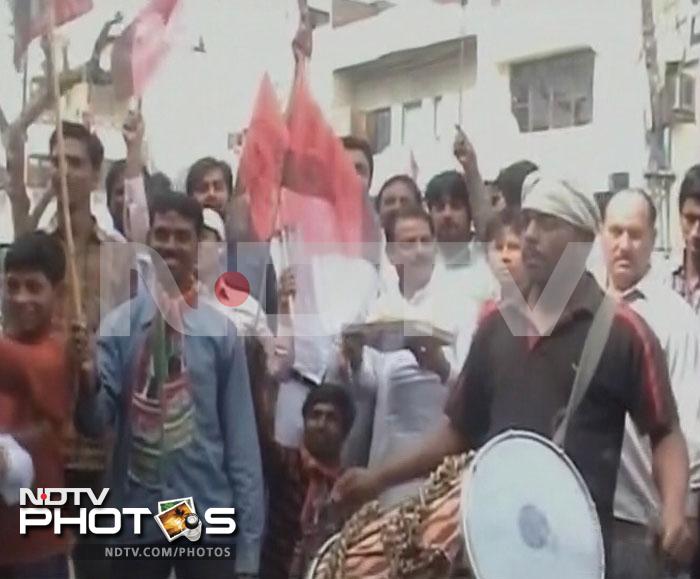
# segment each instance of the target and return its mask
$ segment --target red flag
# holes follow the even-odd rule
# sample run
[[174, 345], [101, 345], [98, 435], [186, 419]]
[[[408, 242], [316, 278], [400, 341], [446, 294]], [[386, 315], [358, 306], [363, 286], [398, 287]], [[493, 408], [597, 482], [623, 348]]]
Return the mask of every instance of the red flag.
[[150, 0], [134, 20], [115, 41], [112, 52], [112, 74], [115, 91], [118, 98], [123, 99], [132, 96], [142, 97], [146, 85], [153, 76], [158, 66], [162, 61], [169, 47], [169, 29], [173, 14], [180, 0]]
[[274, 88], [267, 73], [262, 79], [253, 111], [252, 117], [246, 134], [239, 167], [239, 173], [244, 190], [250, 194], [250, 207], [253, 226], [258, 238], [262, 240], [270, 238], [277, 224], [277, 201], [281, 184], [284, 160], [289, 138], [287, 129]]
[[[49, 25], [49, 14], [47, 10], [48, 3], [43, 0], [12, 0], [11, 7], [14, 23], [14, 64], [17, 71], [21, 69], [23, 56], [32, 40], [47, 33]], [[51, 0], [55, 11], [55, 27], [60, 26], [75, 19], [91, 10], [93, 6], [92, 0]]]
[[[303, 69], [301, 66], [292, 91], [288, 116], [290, 142], [283, 183], [286, 188], [304, 195], [316, 197], [330, 205], [334, 240], [326, 240], [328, 224], [317, 218], [305, 221], [301, 235], [306, 242], [322, 242], [333, 241], [347, 244], [346, 248], [356, 253], [363, 238], [363, 223], [364, 205], [362, 185], [353, 165], [342, 144], [324, 118], [320, 108], [311, 95]], [[288, 212], [301, 213], [293, 211], [285, 199]]]

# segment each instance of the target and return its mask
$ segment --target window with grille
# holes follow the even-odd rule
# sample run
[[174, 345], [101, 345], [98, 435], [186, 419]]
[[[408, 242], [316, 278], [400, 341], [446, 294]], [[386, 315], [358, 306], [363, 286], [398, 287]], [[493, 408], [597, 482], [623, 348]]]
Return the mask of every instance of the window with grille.
[[590, 124], [593, 116], [593, 85], [595, 53], [591, 50], [587, 49], [561, 55], [514, 64], [510, 69], [510, 83], [512, 111], [517, 121], [521, 132], [534, 132]]
[[366, 122], [367, 136], [374, 153], [377, 154], [381, 152], [391, 144], [391, 108], [382, 108], [367, 113]]
[[421, 117], [422, 101], [415, 101], [403, 104], [402, 125], [402, 144], [409, 145], [417, 144], [421, 134]]

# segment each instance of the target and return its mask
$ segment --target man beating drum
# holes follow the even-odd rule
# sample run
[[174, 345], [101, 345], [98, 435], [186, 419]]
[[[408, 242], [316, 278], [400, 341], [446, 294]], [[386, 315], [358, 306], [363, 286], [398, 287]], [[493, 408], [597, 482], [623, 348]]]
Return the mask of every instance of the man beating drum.
[[[586, 340], [605, 295], [592, 276], [582, 272], [601, 219], [595, 202], [565, 182], [533, 173], [524, 186], [523, 208], [525, 220], [523, 257], [530, 284], [524, 300], [502, 303], [484, 317], [475, 335], [457, 386], [451, 393], [440, 428], [411, 453], [371, 470], [351, 469], [336, 484], [332, 497], [343, 504], [360, 504], [393, 485], [427, 474], [446, 456], [478, 448], [507, 429], [529, 430], [549, 438], [565, 424], [562, 446], [581, 473], [594, 500], [602, 528], [608, 570], [615, 564], [609, 560], [613, 502], [626, 414], [630, 415], [641, 432], [649, 436], [653, 452], [653, 473], [661, 500], [659, 545], [664, 555], [675, 562], [689, 559], [694, 545], [684, 519], [689, 471], [686, 444], [679, 429], [676, 409], [670, 390], [667, 367], [657, 337], [637, 315], [624, 305], [612, 305], [607, 323], [596, 355], [591, 356]], [[518, 469], [528, 469], [527, 461], [519, 461], [513, 468], [512, 485], [519, 485]], [[575, 380], [580, 397], [574, 405], [570, 399]], [[585, 373], [586, 366], [588, 377], [581, 381], [576, 375]], [[582, 393], [577, 383], [586, 382]], [[573, 278], [569, 291], [564, 286]]]

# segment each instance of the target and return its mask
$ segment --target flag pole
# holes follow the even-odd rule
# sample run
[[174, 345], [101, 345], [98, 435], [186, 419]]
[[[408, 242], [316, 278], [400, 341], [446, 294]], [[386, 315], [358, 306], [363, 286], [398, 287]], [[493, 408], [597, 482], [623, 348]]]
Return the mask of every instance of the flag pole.
[[22, 101], [22, 110], [26, 109], [27, 100], [28, 96], [28, 50], [24, 57], [23, 70], [23, 78]]
[[461, 127], [463, 124], [463, 95], [464, 89], [463, 84], [465, 51], [466, 17], [466, 7], [468, 0], [460, 0], [461, 7], [460, 30], [460, 42], [459, 65], [459, 96], [458, 123]]
[[43, 3], [48, 12], [48, 35], [49, 47], [47, 69], [52, 88], [54, 112], [56, 129], [56, 145], [58, 160], [59, 181], [61, 206], [63, 225], [67, 255], [67, 262], [71, 285], [71, 293], [75, 315], [79, 322], [84, 321], [79, 279], [76, 262], [75, 245], [72, 227], [67, 182], [67, 169], [65, 151], [65, 143], [63, 131], [59, 76], [56, 68], [55, 23], [55, 3], [47, 0]]

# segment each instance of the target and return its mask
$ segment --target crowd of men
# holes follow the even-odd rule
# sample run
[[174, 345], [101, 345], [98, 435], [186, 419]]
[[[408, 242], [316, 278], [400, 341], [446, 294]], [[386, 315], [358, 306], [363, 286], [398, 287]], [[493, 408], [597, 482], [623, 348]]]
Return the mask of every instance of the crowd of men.
[[[277, 241], [251, 243], [248, 191], [236, 189], [229, 165], [208, 157], [191, 166], [183, 192], [174, 191], [166, 177], [148, 175], [141, 161], [144, 121], [134, 112], [123, 127], [127, 158], [112, 165], [105, 181], [111, 224], [95, 218], [90, 200], [99, 183], [104, 153], [98, 138], [83, 126], [64, 122], [68, 193], [75, 256], [65, 256], [65, 222], [18, 237], [6, 253], [2, 288], [3, 324], [0, 348], [0, 578], [68, 578], [70, 561], [78, 579], [101, 577], [187, 578], [254, 577], [281, 579], [301, 577], [320, 545], [365, 501], [375, 498], [388, 507], [415, 493], [425, 476], [448, 455], [476, 449], [507, 428], [527, 429], [551, 438], [563, 419], [586, 339], [602, 304], [612, 304], [610, 324], [584, 396], [569, 421], [563, 445], [591, 491], [603, 532], [609, 578], [690, 576], [697, 543], [700, 460], [700, 164], [689, 169], [681, 185], [678, 211], [686, 248], [677, 264], [654, 261], [656, 206], [645, 190], [630, 189], [613, 194], [603, 213], [590, 196], [525, 160], [507, 167], [490, 184], [482, 181], [474, 148], [460, 132], [453, 149], [462, 170], [441, 172], [421, 191], [412, 178], [400, 173], [382, 184], [372, 202], [376, 211], [364, 229], [377, 231], [378, 251], [363, 256], [315, 255], [298, 267]], [[56, 534], [49, 528], [18, 534], [20, 488], [110, 488], [109, 504], [118, 508], [154, 507], [160, 500], [192, 496], [198, 513], [220, 506], [236, 507], [235, 536], [202, 535], [201, 545], [234, 547], [233, 559], [104, 559], [105, 537]], [[343, 332], [348, 324], [391, 319], [426, 322], [454, 337], [441, 342], [428, 335], [408, 335], [398, 348], [371, 347], [360, 333]], [[374, 158], [366, 141], [348, 136], [343, 142], [369, 201]], [[154, 520], [145, 520], [139, 536], [125, 517], [125, 529], [110, 542], [156, 546], [168, 544]], [[77, 316], [70, 298], [69, 258], [77, 267], [84, 317]], [[107, 261], [105, 248], [128, 240], [148, 246], [152, 252], [117, 252]], [[297, 315], [312, 293], [317, 316]], [[548, 292], [563, 279], [573, 280], [570, 292]], [[58, 153], [55, 135], [49, 144], [56, 167]], [[604, 259], [591, 262], [591, 247], [598, 247]], [[198, 250], [207, 242], [218, 242], [209, 254]]]

